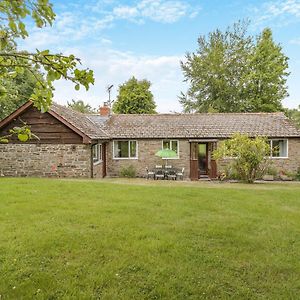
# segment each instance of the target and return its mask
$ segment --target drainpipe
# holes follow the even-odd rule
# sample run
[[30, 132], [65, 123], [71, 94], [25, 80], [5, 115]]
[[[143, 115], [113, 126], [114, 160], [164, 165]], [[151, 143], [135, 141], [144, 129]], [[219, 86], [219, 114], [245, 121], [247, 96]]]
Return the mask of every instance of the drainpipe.
[[93, 144], [91, 144], [90, 149], [90, 159], [91, 169], [90, 167], [91, 171], [90, 178], [94, 178], [93, 171], [93, 155], [92, 150]]

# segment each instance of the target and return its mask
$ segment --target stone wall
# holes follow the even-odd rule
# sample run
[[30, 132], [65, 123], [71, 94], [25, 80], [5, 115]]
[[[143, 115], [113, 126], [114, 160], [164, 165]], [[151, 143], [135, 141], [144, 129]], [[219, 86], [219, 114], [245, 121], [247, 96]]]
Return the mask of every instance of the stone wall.
[[[299, 167], [300, 169], [300, 138], [292, 138], [288, 139], [288, 158], [272, 158], [270, 159], [271, 163], [271, 167], [272, 166], [277, 169], [278, 172], [282, 172], [280, 171], [291, 173], [296, 173], [298, 169]], [[231, 159], [225, 159], [218, 162], [218, 172], [222, 172], [231, 161]]]
[[[146, 168], [152, 169], [156, 165], [164, 165], [166, 161], [156, 156], [155, 157], [155, 153], [162, 148], [162, 140], [160, 139], [154, 140], [151, 139], [147, 140], [137, 140], [138, 148], [138, 159], [113, 159], [113, 142], [108, 142], [107, 153], [107, 176], [114, 177], [120, 176], [120, 172], [123, 167], [127, 167], [131, 165], [135, 168], [138, 177], [145, 177], [146, 173]], [[190, 174], [190, 143], [186, 140], [179, 140], [179, 159], [168, 159], [168, 165], [171, 165], [176, 168], [180, 169], [185, 168], [184, 173], [185, 179], [189, 178]]]
[[300, 138], [296, 138], [292, 139], [288, 139], [288, 158], [272, 158], [271, 160], [274, 167], [279, 171], [295, 173], [297, 172], [298, 168], [300, 168]]
[[0, 144], [0, 175], [5, 176], [55, 177], [91, 178], [91, 145], [59, 144]]

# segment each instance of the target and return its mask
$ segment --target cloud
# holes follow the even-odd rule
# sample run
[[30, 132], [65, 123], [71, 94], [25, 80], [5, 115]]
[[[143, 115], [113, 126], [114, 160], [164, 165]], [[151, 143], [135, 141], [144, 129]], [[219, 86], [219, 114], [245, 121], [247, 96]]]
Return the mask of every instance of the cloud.
[[111, 49], [101, 49], [97, 51], [92, 47], [87, 51], [82, 49], [68, 49], [67, 53], [73, 53], [81, 58], [83, 65], [89, 67], [94, 70], [95, 76], [95, 85], [87, 93], [83, 88], [78, 92], [75, 91], [73, 86], [69, 83], [64, 81], [60, 81], [56, 82], [55, 101], [65, 104], [72, 99], [81, 99], [95, 107], [101, 105], [107, 98], [106, 87], [109, 83], [114, 85], [112, 97], [116, 97], [118, 86], [126, 81], [132, 76], [141, 79], [146, 78], [152, 82], [151, 90], [157, 103], [159, 112], [168, 112], [171, 110], [182, 111], [177, 97], [181, 91], [186, 89], [179, 63], [183, 56], [139, 56], [133, 53], [122, 52]]
[[175, 1], [153, 0], [143, 0], [132, 6], [126, 5], [119, 5], [114, 8], [112, 14], [115, 19], [126, 19], [133, 22], [142, 23], [147, 19], [155, 22], [162, 23], [172, 23], [176, 22], [181, 18], [189, 14], [193, 17], [195, 17], [198, 10], [191, 12], [191, 7], [186, 3], [182, 1]]
[[278, 1], [263, 2], [260, 6], [252, 8], [252, 11], [255, 13], [254, 18], [254, 25], [258, 26], [267, 23], [271, 21], [277, 20], [277, 26], [282, 26], [286, 25], [291, 22], [300, 21], [300, 0], [276, 0]]

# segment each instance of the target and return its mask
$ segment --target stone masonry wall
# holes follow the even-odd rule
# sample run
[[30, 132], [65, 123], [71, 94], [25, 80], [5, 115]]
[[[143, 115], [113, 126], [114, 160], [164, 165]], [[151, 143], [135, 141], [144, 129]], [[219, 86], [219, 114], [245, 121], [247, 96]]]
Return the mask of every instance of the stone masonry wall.
[[[150, 139], [148, 140], [137, 140], [138, 148], [138, 159], [113, 159], [113, 142], [108, 142], [107, 153], [107, 175], [111, 177], [115, 177], [120, 176], [120, 172], [123, 167], [127, 167], [132, 164], [135, 169], [138, 177], [146, 177], [146, 168], [152, 169], [156, 165], [165, 165], [165, 160], [155, 156], [155, 153], [162, 148], [162, 139], [154, 140]], [[190, 143], [186, 140], [179, 140], [179, 159], [168, 159], [168, 165], [171, 165], [176, 168], [180, 169], [185, 168], [184, 173], [185, 179], [188, 179], [190, 175]]]
[[54, 144], [0, 144], [0, 175], [5, 176], [54, 177], [91, 178], [91, 145]]
[[296, 139], [295, 138], [293, 139], [288, 139], [288, 158], [279, 159], [275, 158], [272, 159], [272, 163], [275, 168], [279, 171], [295, 173], [300, 167], [300, 138]]
[[[278, 172], [282, 171], [285, 172], [292, 173], [296, 173], [298, 169], [299, 167], [300, 169], [300, 138], [291, 138], [289, 139], [288, 140], [288, 158], [272, 158], [271, 161], [271, 166], [272, 166], [277, 169]], [[231, 159], [226, 159], [218, 162], [218, 173], [219, 171], [223, 172], [225, 168], [231, 161]]]

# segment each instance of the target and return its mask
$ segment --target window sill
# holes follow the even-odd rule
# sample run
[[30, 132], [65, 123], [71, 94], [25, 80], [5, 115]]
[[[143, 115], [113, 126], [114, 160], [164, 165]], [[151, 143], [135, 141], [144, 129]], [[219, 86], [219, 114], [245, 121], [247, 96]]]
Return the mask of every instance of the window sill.
[[94, 167], [96, 165], [102, 164], [100, 163], [104, 162], [101, 160], [99, 161], [97, 161], [93, 162]]
[[271, 159], [276, 159], [274, 160], [279, 159], [287, 159], [290, 157], [268, 157]]
[[130, 158], [117, 158], [113, 157], [113, 160], [138, 160], [138, 157]]

